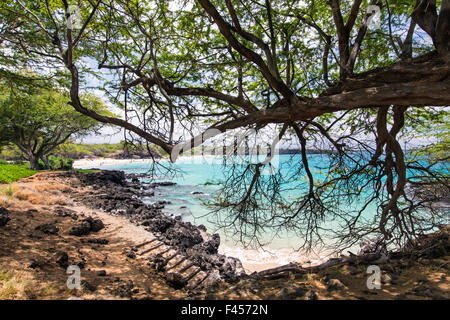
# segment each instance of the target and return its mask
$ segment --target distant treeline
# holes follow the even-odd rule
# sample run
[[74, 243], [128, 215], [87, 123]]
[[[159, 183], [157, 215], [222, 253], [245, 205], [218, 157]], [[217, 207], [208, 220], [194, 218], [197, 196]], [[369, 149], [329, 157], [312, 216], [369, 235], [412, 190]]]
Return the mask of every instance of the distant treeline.
[[[52, 153], [55, 156], [72, 159], [96, 158], [100, 157], [109, 158], [146, 158], [150, 157], [147, 148], [144, 146], [139, 146], [127, 144], [120, 142], [121, 143], [111, 144], [108, 143], [98, 144], [64, 143], [56, 148]], [[11, 161], [23, 160], [23, 156], [19, 148], [13, 145], [9, 145], [0, 149], [0, 159]], [[160, 157], [162, 151], [155, 147], [151, 147], [150, 150], [155, 157]]]

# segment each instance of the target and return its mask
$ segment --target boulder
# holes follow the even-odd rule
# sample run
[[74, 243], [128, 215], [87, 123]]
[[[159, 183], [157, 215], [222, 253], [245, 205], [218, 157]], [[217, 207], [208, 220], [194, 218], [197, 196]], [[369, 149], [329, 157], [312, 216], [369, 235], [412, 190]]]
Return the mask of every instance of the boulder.
[[82, 222], [74, 226], [69, 230], [69, 234], [71, 235], [78, 236], [88, 235], [89, 234], [91, 230], [91, 226], [89, 222], [85, 221]]
[[96, 232], [97, 232], [104, 228], [104, 226], [103, 222], [99, 219], [95, 219], [91, 217], [89, 217], [83, 220], [84, 221], [89, 222], [91, 231]]
[[167, 231], [167, 230], [175, 225], [175, 221], [174, 220], [164, 216], [161, 216], [148, 220], [148, 228], [149, 226], [150, 231], [163, 233]]
[[104, 226], [103, 222], [99, 219], [95, 219], [91, 217], [87, 217], [89, 218], [84, 219], [78, 224], [72, 227], [69, 232], [70, 235], [80, 236], [87, 235], [92, 231], [93, 232], [97, 232], [102, 229], [104, 228]]
[[224, 277], [224, 279], [230, 282], [234, 282], [234, 281], [238, 280], [241, 275], [245, 274], [245, 271], [240, 260], [236, 258], [224, 256], [224, 261], [223, 265], [219, 267], [219, 269], [220, 275]]
[[218, 253], [218, 249], [220, 244], [220, 235], [216, 233], [212, 235], [210, 240], [204, 242], [197, 246], [196, 247], [197, 249], [205, 252], [212, 255]]
[[127, 257], [131, 259], [135, 259], [136, 258], [136, 254], [132, 251], [128, 251], [124, 252], [124, 253]]
[[194, 246], [203, 242], [203, 238], [200, 233], [198, 229], [188, 227], [188, 225], [180, 223], [177, 223], [173, 228], [169, 228], [165, 233], [165, 236], [168, 241], [170, 245], [176, 246], [183, 250], [190, 248]]

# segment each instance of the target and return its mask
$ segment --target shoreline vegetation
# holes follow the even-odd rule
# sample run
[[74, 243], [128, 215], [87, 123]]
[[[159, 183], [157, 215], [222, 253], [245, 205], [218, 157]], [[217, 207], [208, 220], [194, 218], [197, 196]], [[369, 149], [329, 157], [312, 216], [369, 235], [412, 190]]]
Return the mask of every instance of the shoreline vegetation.
[[[150, 155], [157, 159], [168, 155], [165, 151], [155, 145], [148, 148], [143, 145], [136, 145], [126, 144], [123, 142], [112, 144], [107, 143], [95, 144], [73, 143], [65, 143], [57, 147], [52, 154], [55, 156], [77, 160], [100, 159], [104, 158], [109, 159], [150, 159]], [[16, 146], [10, 145], [0, 149], [0, 160], [11, 161], [23, 161], [22, 153]], [[207, 156], [214, 155], [215, 149], [207, 147], [198, 147], [192, 149], [189, 154], [194, 155], [203, 154]], [[278, 151], [279, 154], [301, 154], [300, 149], [292, 149], [280, 148]], [[307, 154], [331, 154], [332, 150], [308, 149]]]
[[[136, 182], [128, 182], [123, 173], [111, 171], [65, 172], [41, 172], [10, 184], [10, 193], [2, 191], [0, 198], [1, 215], [0, 298], [55, 299], [78, 297], [85, 299], [167, 299], [393, 299], [450, 299], [450, 269], [448, 264], [450, 248], [449, 227], [444, 226], [438, 231], [414, 243], [409, 251], [392, 253], [368, 252], [360, 256], [341, 256], [315, 268], [292, 264], [251, 274], [243, 272], [238, 260], [216, 254], [221, 239], [207, 234], [207, 230], [161, 215], [159, 209], [141, 203], [134, 195], [151, 192], [156, 185], [148, 186]], [[70, 290], [65, 287], [66, 275], [65, 268], [73, 263], [81, 267], [82, 279], [82, 290]], [[367, 266], [378, 263], [382, 271], [382, 290], [368, 290], [366, 286]], [[202, 272], [209, 274], [206, 278], [197, 276]]]

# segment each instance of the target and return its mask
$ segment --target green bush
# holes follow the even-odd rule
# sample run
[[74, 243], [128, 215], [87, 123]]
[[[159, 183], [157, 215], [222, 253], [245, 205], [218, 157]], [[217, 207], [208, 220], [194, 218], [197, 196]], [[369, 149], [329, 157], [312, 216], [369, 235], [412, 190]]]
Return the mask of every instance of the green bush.
[[[54, 170], [71, 170], [73, 166], [74, 160], [70, 158], [64, 158], [51, 155], [48, 158], [48, 163], [50, 167], [49, 169]], [[41, 169], [45, 169], [46, 167], [43, 161], [39, 159], [39, 165]]]

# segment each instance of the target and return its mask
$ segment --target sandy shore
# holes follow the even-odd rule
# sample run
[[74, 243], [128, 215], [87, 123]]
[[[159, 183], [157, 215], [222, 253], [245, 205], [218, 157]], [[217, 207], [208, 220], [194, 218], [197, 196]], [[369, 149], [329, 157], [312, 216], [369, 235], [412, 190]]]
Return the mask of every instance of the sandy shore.
[[293, 248], [277, 249], [278, 250], [261, 248], [257, 249], [242, 248], [238, 246], [232, 247], [224, 243], [222, 243], [219, 248], [219, 253], [230, 256], [239, 258], [245, 270], [249, 274], [261, 271], [268, 269], [285, 265], [293, 262], [301, 265], [307, 267], [319, 265], [327, 261], [331, 258], [337, 257], [337, 255], [325, 250], [314, 252], [302, 252]]
[[[124, 159], [102, 158], [93, 158], [91, 159], [79, 159], [74, 162], [73, 167], [77, 169], [84, 169], [95, 168], [107, 165], [120, 165], [134, 163], [147, 163], [149, 164], [155, 161], [164, 162], [170, 160], [166, 158], [154, 159], [150, 158], [142, 159]], [[217, 156], [209, 155], [192, 155], [188, 156], [184, 155], [178, 158], [177, 161], [183, 162], [188, 161], [192, 161], [197, 163], [200, 161], [206, 161], [206, 163], [215, 163], [222, 164], [222, 158]]]
[[106, 165], [118, 165], [132, 163], [151, 163], [155, 160], [151, 159], [123, 159], [103, 158], [96, 158], [92, 159], [80, 159], [75, 161], [73, 165], [73, 167], [77, 169], [90, 168], [94, 168]]

